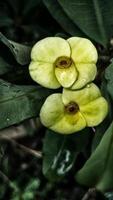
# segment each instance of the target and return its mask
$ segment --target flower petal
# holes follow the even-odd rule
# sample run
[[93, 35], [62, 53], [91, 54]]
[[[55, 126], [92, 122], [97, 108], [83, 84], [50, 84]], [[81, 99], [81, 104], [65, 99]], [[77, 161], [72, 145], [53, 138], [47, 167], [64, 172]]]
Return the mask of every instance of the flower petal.
[[81, 130], [86, 127], [86, 122], [84, 118], [80, 112], [76, 113], [75, 115], [71, 115], [65, 114], [62, 118], [62, 119], [58, 121], [52, 126], [49, 128], [56, 132], [63, 134], [71, 134]]
[[91, 63], [93, 64], [89, 64], [79, 63], [81, 64], [76, 64], [76, 66], [78, 73], [78, 77], [77, 81], [74, 81], [76, 82], [72, 85], [71, 89], [79, 89], [83, 87], [88, 83], [94, 80], [97, 73], [97, 69], [95, 64]]
[[53, 94], [48, 97], [44, 103], [41, 109], [40, 113], [40, 117], [41, 121], [44, 126], [49, 127], [53, 125], [59, 120], [61, 119], [64, 113], [64, 106], [62, 102], [62, 94], [56, 93], [58, 94]]
[[54, 70], [54, 68], [53, 64], [49, 63], [37, 62], [31, 62], [29, 66], [29, 71], [32, 78], [32, 79], [41, 85], [48, 88], [55, 89], [60, 87], [60, 85], [56, 78]]
[[31, 54], [31, 59], [34, 61], [40, 61], [52, 63], [55, 62], [56, 59], [61, 56], [66, 56], [70, 57], [70, 47], [67, 41], [66, 40], [59, 37], [48, 37], [44, 39], [43, 39], [36, 43], [32, 49]]
[[55, 73], [57, 78], [59, 82], [62, 86], [67, 88], [71, 86], [75, 81], [77, 79], [78, 73], [75, 68], [74, 64], [73, 63], [70, 67], [66, 68], [62, 68], [56, 67], [55, 69]]
[[90, 40], [84, 38], [76, 37], [72, 37], [67, 40], [69, 43], [72, 51], [72, 55], [71, 56], [73, 60], [76, 63], [74, 64], [79, 63], [95, 63], [97, 62], [98, 54], [97, 56], [97, 51], [95, 47]]
[[84, 88], [80, 90], [76, 90], [64, 89], [63, 90], [62, 100], [64, 104], [65, 105], [69, 104], [71, 102], [76, 102], [79, 106], [88, 104], [89, 103], [92, 101], [93, 101], [99, 97], [101, 96], [101, 94], [99, 89], [94, 83], [90, 83], [92, 84], [89, 84]]
[[96, 126], [102, 122], [106, 116], [108, 112], [108, 105], [106, 100], [102, 97], [99, 98], [86, 105], [80, 107], [80, 111], [83, 115], [86, 120], [87, 126], [92, 127], [92, 126]]

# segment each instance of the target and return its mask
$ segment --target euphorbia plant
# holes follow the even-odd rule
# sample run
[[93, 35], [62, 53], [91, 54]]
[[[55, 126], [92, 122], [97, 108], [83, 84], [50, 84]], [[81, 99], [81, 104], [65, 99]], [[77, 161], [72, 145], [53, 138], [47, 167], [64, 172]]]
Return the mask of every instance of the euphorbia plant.
[[[61, 38], [57, 37], [48, 37], [36, 43], [33, 47], [31, 53], [31, 62], [29, 66], [29, 71], [32, 78], [36, 82], [44, 87], [52, 89], [63, 87], [61, 91], [56, 93], [54, 89], [52, 95], [48, 96], [41, 108], [40, 113], [40, 119], [43, 125], [56, 133], [59, 133], [64, 135], [77, 133], [80, 134], [80, 131], [86, 127], [93, 127], [97, 126], [104, 120], [107, 115], [108, 111], [108, 104], [106, 99], [102, 95], [99, 89], [92, 81], [95, 79], [97, 71], [96, 63], [98, 57], [96, 49], [90, 40], [84, 38], [74, 37], [65, 40]], [[50, 170], [55, 170], [58, 164], [56, 158], [54, 159]], [[58, 169], [62, 175], [63, 172], [62, 169], [65, 165], [64, 165]], [[67, 172], [70, 168], [70, 164], [66, 170]], [[44, 167], [44, 173], [46, 173], [45, 170], [46, 167]], [[44, 166], [48, 165], [45, 162]], [[78, 183], [80, 178], [77, 178]], [[59, 171], [57, 175], [58, 177]], [[84, 185], [84, 178], [83, 183]]]
[[[4, 35], [0, 33], [0, 129], [19, 124], [22, 120], [27, 120], [27, 130], [25, 134], [30, 136], [28, 139], [34, 136], [30, 142], [31, 148], [36, 147], [36, 151], [28, 150], [27, 152], [42, 159], [42, 162], [31, 162], [32, 158], [24, 160], [23, 155], [15, 151], [15, 154], [10, 153], [12, 148], [8, 151], [1, 144], [0, 168], [15, 183], [13, 189], [15, 191], [14, 195], [6, 198], [13, 199], [22, 196], [15, 186], [24, 187], [23, 179], [27, 183], [26, 177], [31, 178], [31, 174], [40, 179], [41, 187], [36, 186], [36, 197], [43, 200], [47, 199], [77, 199], [76, 194], [76, 186], [80, 188], [80, 194], [83, 186], [87, 186], [83, 189], [95, 188], [103, 192], [110, 191], [107, 196], [111, 199], [113, 195], [113, 160], [113, 72], [113, 43], [112, 39], [113, 33], [113, 0], [108, 1], [96, 0], [92, 1], [84, 0], [24, 0], [24, 3], [17, 0], [13, 2], [10, 0], [5, 1], [1, 0], [0, 6], [1, 10], [0, 17], [0, 28]], [[38, 118], [38, 124], [35, 131], [28, 119], [32, 118], [31, 122], [37, 122], [34, 117]], [[49, 179], [49, 184], [42, 178], [42, 174], [40, 169], [42, 169], [44, 176]], [[27, 182], [32, 186], [31, 195], [34, 190], [33, 180]], [[51, 182], [61, 181], [61, 184], [56, 185]], [[12, 140], [5, 137], [9, 144]], [[1, 189], [0, 199], [4, 195]], [[22, 150], [27, 150], [21, 144]], [[14, 174], [15, 160], [17, 161]], [[65, 184], [69, 191], [65, 191]], [[4, 184], [0, 183], [0, 187], [2, 188]], [[27, 198], [35, 198], [32, 195]], [[17, 145], [12, 145], [15, 149]], [[6, 156], [2, 156], [7, 151]], [[9, 162], [4, 162], [5, 158]], [[9, 183], [8, 178], [5, 183]], [[24, 137], [21, 142], [24, 143]], [[62, 181], [64, 187], [61, 187]], [[12, 162], [12, 166], [8, 167]], [[89, 196], [85, 195], [85, 199]], [[3, 129], [3, 134], [6, 135]], [[10, 133], [7, 134], [10, 138]], [[1, 178], [3, 173], [0, 173]], [[36, 152], [38, 148], [40, 151]], [[31, 161], [26, 163], [27, 160]]]

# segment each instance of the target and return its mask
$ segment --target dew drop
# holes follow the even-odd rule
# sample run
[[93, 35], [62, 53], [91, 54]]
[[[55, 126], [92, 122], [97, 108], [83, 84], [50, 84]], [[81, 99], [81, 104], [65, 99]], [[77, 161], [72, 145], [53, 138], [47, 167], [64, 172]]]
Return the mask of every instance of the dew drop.
[[90, 84], [88, 84], [87, 87], [90, 88]]

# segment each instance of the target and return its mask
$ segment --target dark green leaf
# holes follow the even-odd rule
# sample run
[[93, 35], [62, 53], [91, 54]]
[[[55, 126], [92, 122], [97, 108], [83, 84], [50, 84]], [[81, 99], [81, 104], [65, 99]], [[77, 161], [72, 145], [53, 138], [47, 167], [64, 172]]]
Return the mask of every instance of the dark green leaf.
[[50, 12], [52, 16], [56, 19], [63, 29], [68, 33], [74, 36], [83, 36], [84, 34], [73, 22], [67, 15], [63, 10], [61, 6], [60, 5], [57, 0], [43, 0], [44, 3]]
[[46, 97], [54, 91], [43, 88], [39, 86], [21, 86], [13, 85], [2, 80], [0, 80], [0, 123], [0, 129], [7, 127], [11, 125], [19, 123], [24, 120], [33, 117], [38, 116], [39, 114], [40, 109]]
[[28, 64], [30, 61], [30, 56], [31, 48], [27, 46], [19, 44], [13, 41], [8, 40], [1, 32], [0, 35], [0, 40], [10, 51], [13, 55], [17, 62], [22, 65]]
[[105, 47], [113, 32], [113, 19], [112, 21], [113, 15], [112, 9], [113, 7], [113, 0], [110, 1], [106, 0], [69, 0], [58, 0], [59, 4], [63, 7], [62, 8], [73, 22], [74, 23], [87, 35], [91, 38], [95, 40], [95, 41], [104, 45]]
[[66, 175], [68, 171], [72, 168], [75, 161], [79, 152], [83, 151], [88, 143], [89, 137], [89, 129], [84, 129], [83, 131], [70, 135], [62, 135], [49, 130], [47, 130], [46, 135], [44, 140], [43, 151], [44, 155], [43, 164], [43, 174], [49, 179], [53, 181], [57, 181], [59, 180]]
[[107, 130], [102, 139], [100, 143], [96, 149], [92, 154], [91, 156], [86, 162], [82, 169], [80, 169], [76, 175], [76, 179], [80, 184], [85, 185], [89, 187], [95, 187], [100, 190], [103, 191], [109, 190], [113, 188], [113, 121], [110, 126]]

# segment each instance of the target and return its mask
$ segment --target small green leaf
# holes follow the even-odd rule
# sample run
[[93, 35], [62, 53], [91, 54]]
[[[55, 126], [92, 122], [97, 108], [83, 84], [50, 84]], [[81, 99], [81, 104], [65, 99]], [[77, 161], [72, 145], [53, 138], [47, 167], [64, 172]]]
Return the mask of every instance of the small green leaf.
[[33, 179], [35, 178], [32, 179], [31, 177], [31, 179], [26, 187], [22, 193], [24, 193], [22, 195], [22, 199], [25, 200], [34, 200], [35, 197], [38, 189], [40, 185], [40, 180], [38, 179]]
[[9, 50], [13, 55], [16, 60], [20, 65], [24, 65], [29, 63], [30, 61], [30, 57], [31, 47], [26, 46], [15, 42], [7, 39], [1, 32], [0, 34], [0, 42], [2, 42]]
[[40, 109], [46, 97], [53, 92], [53, 91], [43, 88], [39, 86], [21, 86], [13, 85], [4, 81], [0, 79], [0, 97], [1, 95], [0, 102], [0, 129], [19, 123], [24, 120], [33, 117], [38, 116]]
[[88, 143], [89, 137], [89, 129], [83, 129], [85, 130], [71, 135], [62, 135], [49, 130], [47, 130], [46, 135], [44, 140], [43, 149], [44, 156], [43, 163], [43, 173], [46, 177], [52, 181], [58, 181], [67, 174], [70, 169], [72, 168], [75, 161], [79, 152], [83, 151]]
[[90, 187], [94, 187], [102, 191], [106, 191], [112, 189], [113, 187], [113, 169], [112, 171], [113, 163], [113, 121], [111, 124], [104, 135], [101, 141], [94, 152], [93, 152], [91, 156], [86, 162], [82, 169], [80, 169], [76, 175], [76, 180], [81, 184]]

